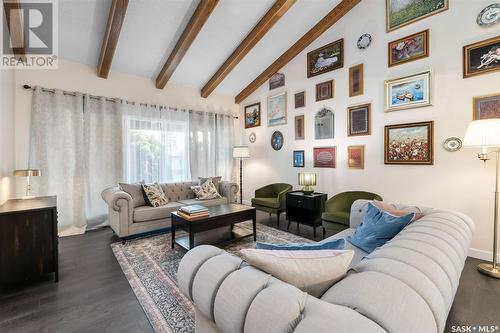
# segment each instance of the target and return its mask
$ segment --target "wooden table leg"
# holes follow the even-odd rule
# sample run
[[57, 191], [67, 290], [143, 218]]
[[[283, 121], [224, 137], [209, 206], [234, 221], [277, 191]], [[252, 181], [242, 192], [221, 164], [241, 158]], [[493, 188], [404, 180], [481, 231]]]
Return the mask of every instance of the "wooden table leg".
[[190, 227], [189, 234], [189, 250], [193, 249], [194, 245], [194, 234], [192, 230], [191, 229]]
[[253, 238], [255, 242], [257, 240], [256, 235], [257, 237], [256, 224], [256, 212], [254, 211], [252, 219], [253, 225]]
[[175, 245], [175, 224], [174, 219], [171, 219], [171, 248], [174, 249]]

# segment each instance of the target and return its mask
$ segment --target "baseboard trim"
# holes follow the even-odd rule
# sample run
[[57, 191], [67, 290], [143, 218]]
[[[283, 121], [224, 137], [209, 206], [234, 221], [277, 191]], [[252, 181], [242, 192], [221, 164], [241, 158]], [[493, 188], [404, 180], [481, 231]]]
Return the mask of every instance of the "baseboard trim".
[[[488, 261], [492, 261], [493, 253], [492, 251], [488, 251], [472, 248], [470, 248], [468, 252], [468, 256], [479, 259]], [[498, 253], [498, 257], [500, 257], [500, 253]]]

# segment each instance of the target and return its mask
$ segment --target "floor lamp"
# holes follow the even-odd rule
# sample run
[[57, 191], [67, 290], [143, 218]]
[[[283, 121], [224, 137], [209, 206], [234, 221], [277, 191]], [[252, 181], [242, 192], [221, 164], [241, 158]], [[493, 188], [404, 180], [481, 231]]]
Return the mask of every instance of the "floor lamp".
[[[498, 235], [499, 183], [500, 155], [500, 119], [485, 119], [471, 122], [464, 137], [464, 146], [469, 147], [482, 147], [482, 152], [478, 154], [478, 158], [484, 162], [490, 159], [490, 155], [495, 154], [496, 162], [495, 194], [494, 209], [493, 247], [493, 256], [492, 263], [483, 263], [479, 264], [478, 269], [481, 273], [497, 278], [500, 278], [500, 268], [497, 261], [497, 233]], [[493, 148], [493, 150], [488, 151], [488, 148]]]
[[239, 159], [239, 167], [240, 171], [239, 176], [239, 180], [240, 200], [240, 204], [242, 204], [242, 161], [244, 158], [248, 158], [250, 157], [249, 148], [248, 146], [234, 146], [233, 149], [233, 158]]

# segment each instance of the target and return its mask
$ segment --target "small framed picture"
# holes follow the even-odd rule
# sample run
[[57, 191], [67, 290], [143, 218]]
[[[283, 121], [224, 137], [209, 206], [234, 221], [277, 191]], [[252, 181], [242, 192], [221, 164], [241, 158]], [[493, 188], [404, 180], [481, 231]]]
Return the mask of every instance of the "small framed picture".
[[385, 111], [387, 112], [400, 110], [427, 106], [431, 105], [430, 91], [431, 75], [430, 71], [419, 73], [400, 78], [393, 79], [385, 81]]
[[488, 39], [468, 45], [463, 47], [463, 77], [466, 78], [477, 75], [489, 73], [500, 70], [500, 36]]
[[299, 92], [294, 95], [295, 109], [305, 107], [305, 91], [301, 91], [303, 92]]
[[272, 90], [285, 85], [285, 75], [281, 73], [274, 73], [269, 80], [269, 89]]
[[363, 64], [358, 64], [360, 65], [353, 66], [349, 68], [349, 97], [357, 96], [358, 95], [362, 95], [364, 92], [364, 68]]
[[362, 105], [352, 106], [347, 108], [347, 132], [348, 136], [352, 136], [371, 135], [371, 104], [364, 104]]
[[313, 150], [314, 167], [325, 168], [336, 168], [336, 149], [335, 145], [330, 147], [314, 147]]
[[304, 152], [303, 150], [299, 150], [297, 151], [293, 151], [293, 167], [303, 167], [305, 166], [304, 157]]
[[425, 30], [388, 43], [388, 66], [390, 67], [408, 62], [427, 57], [429, 56], [429, 30]]
[[268, 126], [272, 126], [283, 125], [287, 123], [287, 100], [286, 91], [278, 94], [268, 97], [267, 106], [267, 110]]
[[500, 118], [500, 93], [496, 94], [483, 96], [473, 97], [473, 120], [490, 119]]
[[326, 45], [312, 51], [307, 54], [307, 76], [308, 78], [328, 72], [343, 67], [343, 60], [344, 56], [343, 49], [343, 38]]
[[365, 146], [363, 145], [355, 145], [351, 146], [348, 146], [348, 167], [351, 169], [364, 169], [364, 152]]
[[388, 164], [433, 165], [433, 121], [424, 122], [412, 123], [385, 126], [384, 145], [384, 163]]
[[316, 101], [320, 101], [330, 99], [334, 97], [333, 88], [334, 90], [334, 80], [330, 80], [317, 84], [316, 87]]
[[295, 117], [295, 140], [304, 140], [305, 136], [304, 131], [304, 115], [298, 115], [296, 116]]
[[261, 103], [259, 102], [244, 107], [245, 119], [245, 128], [248, 128], [257, 127], [261, 125]]

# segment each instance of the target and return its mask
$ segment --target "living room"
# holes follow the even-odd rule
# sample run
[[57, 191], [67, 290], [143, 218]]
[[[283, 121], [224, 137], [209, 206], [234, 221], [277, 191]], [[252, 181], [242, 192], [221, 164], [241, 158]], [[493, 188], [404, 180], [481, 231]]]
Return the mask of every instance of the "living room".
[[496, 332], [500, 328], [500, 275], [497, 258], [500, 121], [500, 4], [487, 0], [194, 0], [186, 1], [168, 0], [3, 0], [0, 81], [0, 332], [447, 332]]

